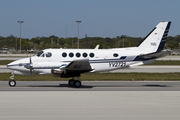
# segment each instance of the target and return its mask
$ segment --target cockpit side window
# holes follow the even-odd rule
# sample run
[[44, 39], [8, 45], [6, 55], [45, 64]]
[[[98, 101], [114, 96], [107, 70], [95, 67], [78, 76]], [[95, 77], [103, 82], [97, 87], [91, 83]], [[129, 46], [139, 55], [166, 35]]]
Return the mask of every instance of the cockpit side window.
[[42, 55], [44, 52], [42, 51], [37, 54], [38, 57]]
[[51, 57], [52, 55], [52, 53], [48, 52], [46, 53], [46, 57]]

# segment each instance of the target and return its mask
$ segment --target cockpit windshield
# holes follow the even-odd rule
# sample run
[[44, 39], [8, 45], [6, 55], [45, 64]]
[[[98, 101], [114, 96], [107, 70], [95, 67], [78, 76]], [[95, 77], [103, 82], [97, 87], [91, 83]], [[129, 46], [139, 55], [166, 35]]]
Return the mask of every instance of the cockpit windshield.
[[37, 54], [38, 57], [42, 55], [44, 52], [45, 51], [42, 51]]

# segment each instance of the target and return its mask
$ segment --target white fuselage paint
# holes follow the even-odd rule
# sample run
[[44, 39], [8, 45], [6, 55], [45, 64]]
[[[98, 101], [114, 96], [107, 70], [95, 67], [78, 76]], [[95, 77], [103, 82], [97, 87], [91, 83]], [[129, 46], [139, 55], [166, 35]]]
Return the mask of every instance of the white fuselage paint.
[[[96, 72], [109, 71], [117, 69], [125, 68], [134, 65], [140, 65], [144, 63], [141, 61], [132, 61], [140, 54], [147, 54], [136, 50], [136, 46], [132, 48], [112, 49], [47, 49], [43, 50], [43, 53], [39, 56], [40, 57], [36, 56], [31, 57], [32, 64], [33, 68], [33, 73], [46, 74], [51, 74], [51, 70], [54, 69], [60, 71], [62, 70], [60, 69], [67, 65], [74, 60], [87, 59], [89, 59], [90, 64], [93, 70], [90, 72]], [[8, 63], [8, 68], [17, 71], [29, 72], [29, 69], [28, 69], [23, 66], [27, 64], [30, 62], [30, 58], [25, 58], [13, 62], [9, 64]], [[47, 52], [48, 53], [52, 53], [51, 57], [46, 57]], [[73, 58], [69, 56], [70, 52], [74, 54]], [[79, 57], [75, 56], [78, 52], [81, 56]], [[87, 57], [83, 57], [83, 53], [87, 54]], [[64, 52], [66, 55], [64, 58], [62, 55]], [[94, 56], [90, 57], [90, 54], [94, 54]], [[148, 62], [153, 62], [152, 60]], [[116, 56], [113, 55], [116, 54]]]

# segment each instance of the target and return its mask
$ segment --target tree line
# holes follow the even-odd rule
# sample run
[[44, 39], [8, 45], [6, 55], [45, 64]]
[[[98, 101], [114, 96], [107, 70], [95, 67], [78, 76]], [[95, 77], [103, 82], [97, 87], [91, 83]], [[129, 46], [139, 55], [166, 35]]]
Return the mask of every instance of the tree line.
[[[100, 45], [99, 49], [115, 48], [132, 47], [138, 46], [144, 39], [140, 37], [132, 37], [124, 35], [120, 35], [122, 36], [117, 36], [113, 38], [105, 37], [107, 38], [99, 37], [89, 37], [85, 36], [85, 38], [83, 38], [79, 39], [79, 48], [84, 48], [82, 49], [88, 48], [86, 49], [91, 49], [95, 48], [96, 45]], [[56, 36], [52, 35], [53, 36], [45, 37], [36, 37], [31, 39], [25, 38], [21, 38], [21, 42], [22, 46], [21, 45], [22, 50], [25, 50], [33, 48], [34, 49], [40, 50], [48, 48], [77, 48], [77, 37], [70, 38], [72, 37], [66, 38], [60, 38]], [[20, 38], [17, 38], [12, 35], [11, 35], [7, 37], [1, 37], [0, 35], [0, 48], [9, 48], [17, 50], [19, 50], [20, 44]], [[171, 50], [175, 49], [179, 49], [180, 45], [179, 46], [180, 40], [180, 35], [176, 35], [178, 36], [168, 36], [167, 39], [165, 47], [167, 49], [171, 49]]]

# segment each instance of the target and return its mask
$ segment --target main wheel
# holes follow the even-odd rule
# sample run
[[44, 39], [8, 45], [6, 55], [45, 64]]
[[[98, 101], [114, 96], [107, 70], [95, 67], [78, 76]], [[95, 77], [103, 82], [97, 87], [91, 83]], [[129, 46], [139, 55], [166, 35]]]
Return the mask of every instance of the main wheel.
[[81, 81], [75, 81], [74, 87], [75, 86], [77, 88], [81, 87]]
[[69, 86], [74, 86], [75, 82], [75, 80], [74, 79], [70, 79], [68, 82]]
[[16, 86], [16, 81], [14, 80], [10, 80], [9, 82], [9, 86], [12, 87]]

